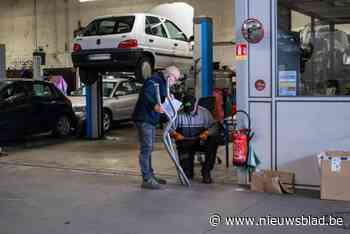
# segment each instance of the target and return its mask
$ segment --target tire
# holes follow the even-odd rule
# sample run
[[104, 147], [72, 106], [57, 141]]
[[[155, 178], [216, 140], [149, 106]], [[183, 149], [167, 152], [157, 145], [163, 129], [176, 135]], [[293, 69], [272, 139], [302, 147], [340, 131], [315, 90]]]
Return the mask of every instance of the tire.
[[71, 132], [72, 122], [70, 118], [66, 115], [63, 115], [58, 118], [53, 132], [54, 136], [59, 137], [65, 137], [69, 136]]
[[108, 133], [106, 132], [110, 131], [112, 124], [112, 117], [111, 113], [107, 110], [103, 110], [103, 127], [104, 133]]
[[135, 72], [136, 79], [137, 79], [142, 82], [148, 78], [152, 75], [154, 69], [153, 64], [151, 58], [144, 56], [138, 61]]

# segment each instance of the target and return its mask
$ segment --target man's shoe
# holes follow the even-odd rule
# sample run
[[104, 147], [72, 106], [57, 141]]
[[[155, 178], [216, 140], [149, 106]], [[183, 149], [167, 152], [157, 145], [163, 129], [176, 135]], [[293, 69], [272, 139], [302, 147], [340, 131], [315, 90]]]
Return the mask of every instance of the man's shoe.
[[203, 183], [207, 184], [211, 184], [212, 183], [212, 179], [210, 175], [211, 174], [205, 174], [207, 175], [203, 175]]
[[164, 185], [168, 183], [167, 182], [166, 180], [161, 178], [154, 175], [153, 174], [153, 179], [159, 184], [160, 184]]
[[152, 177], [146, 181], [143, 181], [142, 185], [140, 186], [143, 188], [148, 189], [152, 189], [156, 190], [161, 188], [159, 183]]

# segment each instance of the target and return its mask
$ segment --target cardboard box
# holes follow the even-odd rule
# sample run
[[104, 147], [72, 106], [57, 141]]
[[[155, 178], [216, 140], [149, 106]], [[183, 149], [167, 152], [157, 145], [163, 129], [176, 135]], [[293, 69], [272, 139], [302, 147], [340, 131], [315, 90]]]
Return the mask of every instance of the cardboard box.
[[278, 194], [286, 193], [290, 194], [294, 193], [294, 183], [295, 177], [294, 173], [289, 172], [279, 171], [261, 170], [263, 171], [255, 172], [252, 174], [251, 183], [251, 190], [254, 191], [261, 192], [280, 193]]
[[334, 200], [350, 201], [350, 188], [349, 184], [350, 178], [350, 152], [342, 151], [327, 151], [322, 153], [318, 156], [319, 158], [321, 174], [321, 199]]

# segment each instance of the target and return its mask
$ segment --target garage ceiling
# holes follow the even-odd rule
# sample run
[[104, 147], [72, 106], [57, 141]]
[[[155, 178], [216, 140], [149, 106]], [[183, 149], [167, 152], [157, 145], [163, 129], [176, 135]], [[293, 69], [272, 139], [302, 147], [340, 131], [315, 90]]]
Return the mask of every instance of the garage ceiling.
[[345, 24], [350, 23], [350, 0], [279, 0], [279, 3], [287, 7], [299, 12], [331, 23], [340, 24]]

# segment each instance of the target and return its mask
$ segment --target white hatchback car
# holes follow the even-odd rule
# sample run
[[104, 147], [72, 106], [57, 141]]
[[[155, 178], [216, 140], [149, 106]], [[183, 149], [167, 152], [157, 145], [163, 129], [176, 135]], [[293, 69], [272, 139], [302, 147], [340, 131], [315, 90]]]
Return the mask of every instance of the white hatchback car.
[[84, 29], [80, 35], [75, 38], [72, 55], [73, 63], [75, 67], [84, 67], [86, 68], [101, 67], [114, 71], [134, 72], [137, 79], [143, 80], [149, 77], [155, 69], [161, 69], [171, 65], [176, 65], [183, 71], [188, 71], [193, 63], [193, 50], [192, 46], [193, 36], [190, 40], [177, 25], [169, 19], [159, 16], [142, 13], [132, 14], [113, 16], [105, 16], [96, 18]]

